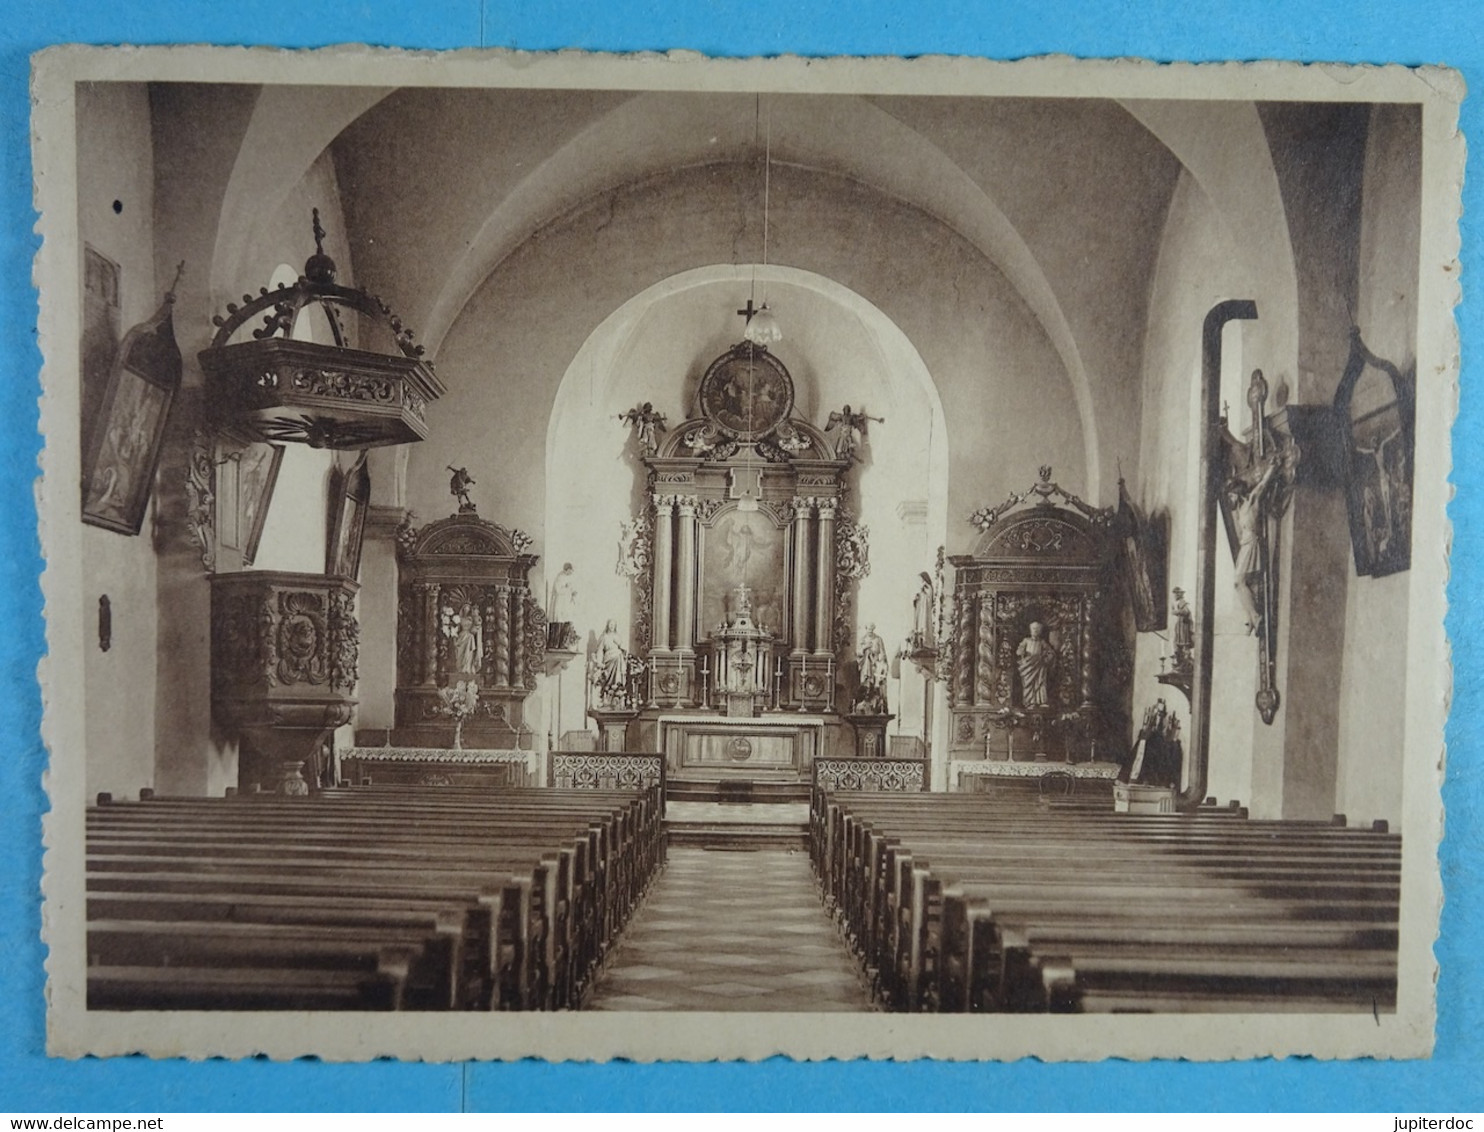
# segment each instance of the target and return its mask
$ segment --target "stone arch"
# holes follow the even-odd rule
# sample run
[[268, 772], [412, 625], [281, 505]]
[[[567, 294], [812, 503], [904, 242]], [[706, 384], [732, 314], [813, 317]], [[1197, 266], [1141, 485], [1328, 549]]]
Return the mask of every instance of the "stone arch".
[[[1048, 278], [1028, 244], [986, 190], [920, 134], [864, 98], [843, 100], [825, 132], [810, 116], [806, 101], [777, 97], [772, 122], [774, 160], [843, 175], [903, 200], [939, 219], [972, 244], [1004, 274], [1032, 312], [1064, 365], [1082, 427], [1088, 498], [1100, 498], [1101, 460], [1091, 379], [1070, 322]], [[653, 175], [656, 168], [679, 168], [743, 155], [717, 154], [712, 129], [698, 130], [695, 120], [707, 112], [706, 105], [649, 94], [636, 96], [601, 116], [536, 167], [516, 189], [497, 203], [464, 245], [463, 254], [449, 266], [442, 289], [418, 317], [425, 343], [434, 354], [488, 273], [535, 230], [562, 213], [627, 182]]]
[[[618, 522], [612, 517], [639, 508], [643, 490], [642, 469], [626, 455], [628, 441], [611, 413], [626, 401], [616, 400], [613, 383], [636, 339], [644, 335], [648, 315], [668, 301], [698, 290], [730, 294], [748, 283], [754, 270], [775, 296], [808, 291], [834, 308], [842, 326], [857, 337], [876, 362], [862, 377], [862, 399], [882, 408], [881, 461], [863, 469], [859, 498], [851, 502], [880, 536], [873, 543], [873, 574], [863, 581], [861, 605], [900, 607], [905, 620], [917, 572], [930, 568], [933, 550], [945, 540], [947, 528], [948, 431], [936, 384], [912, 342], [883, 312], [857, 293], [822, 275], [788, 267], [714, 264], [673, 275], [631, 297], [593, 330], [567, 367], [553, 401], [546, 434], [546, 496], [543, 553], [547, 562], [573, 561], [583, 588], [583, 619], [577, 626], [585, 633], [630, 606], [630, 581], [616, 571]], [[927, 513], [905, 518], [898, 499], [885, 500], [887, 484], [924, 501]], [[907, 406], [914, 399], [924, 407], [920, 417], [909, 427]], [[905, 525], [914, 525], [916, 538], [898, 538]], [[887, 429], [913, 427], [913, 440]], [[921, 449], [920, 466], [901, 451]], [[812, 403], [801, 415], [807, 418], [820, 407]], [[629, 388], [622, 397], [645, 396]], [[910, 488], [902, 480], [914, 475]]]

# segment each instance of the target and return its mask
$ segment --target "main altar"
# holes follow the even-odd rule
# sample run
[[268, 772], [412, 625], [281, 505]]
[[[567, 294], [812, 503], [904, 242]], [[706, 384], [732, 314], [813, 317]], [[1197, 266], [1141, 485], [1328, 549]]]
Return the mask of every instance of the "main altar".
[[648, 489], [644, 509], [628, 527], [636, 536], [628, 557], [644, 567], [633, 571], [632, 681], [619, 684], [611, 664], [599, 658], [590, 712], [609, 736], [617, 718], [629, 749], [663, 750], [669, 771], [711, 777], [807, 778], [816, 755], [855, 745], [842, 713], [851, 708], [851, 646], [854, 585], [866, 569], [864, 537], [846, 503], [862, 415], [835, 414], [835, 435], [794, 415], [794, 383], [786, 367], [765, 345], [743, 340], [710, 363], [698, 384], [693, 415], [669, 430], [647, 403], [626, 416], [635, 425], [636, 457], [645, 470]]

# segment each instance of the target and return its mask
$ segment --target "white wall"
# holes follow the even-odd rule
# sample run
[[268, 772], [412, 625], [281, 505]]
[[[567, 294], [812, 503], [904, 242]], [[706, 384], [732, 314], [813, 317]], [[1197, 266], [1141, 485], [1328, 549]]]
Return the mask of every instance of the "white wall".
[[[1379, 579], [1355, 576], [1352, 559], [1345, 604], [1345, 652], [1341, 676], [1340, 738], [1336, 809], [1354, 820], [1385, 819], [1396, 828], [1402, 811], [1402, 771], [1405, 716], [1404, 643], [1409, 610], [1409, 573], [1403, 572]], [[1358, 321], [1368, 348], [1405, 371], [1415, 368], [1420, 224], [1420, 141], [1415, 107], [1376, 107], [1371, 115], [1362, 201], [1358, 304]]]
[[[1279, 353], [1286, 336], [1265, 333], [1260, 319], [1264, 310], [1281, 310], [1282, 278], [1257, 278], [1238, 249], [1243, 237], [1216, 208], [1192, 176], [1184, 174], [1175, 190], [1162, 238], [1146, 338], [1140, 473], [1134, 495], [1149, 510], [1168, 509], [1171, 513], [1170, 585], [1182, 587], [1198, 616], [1195, 577], [1197, 557], [1199, 434], [1202, 327], [1209, 308], [1226, 299], [1251, 298], [1258, 302], [1259, 321], [1228, 325], [1224, 333], [1221, 399], [1232, 406], [1232, 428], [1238, 432], [1246, 425], [1245, 381], [1252, 368], [1262, 368], [1273, 378], [1293, 372], [1294, 360]], [[1215, 656], [1207, 794], [1224, 801], [1254, 799], [1252, 752], [1257, 645], [1248, 634], [1236, 596], [1231, 551], [1218, 523], [1216, 559]], [[1189, 743], [1190, 705], [1179, 692], [1154, 682], [1162, 657], [1171, 651], [1167, 635], [1145, 634], [1138, 637], [1134, 683], [1135, 724], [1148, 704], [1160, 696], [1182, 718]]]
[[[103, 790], [120, 796], [135, 796], [140, 787], [154, 786], [155, 735], [154, 726], [156, 647], [156, 560], [152, 542], [153, 504], [140, 534], [132, 537], [86, 525], [82, 530], [83, 612], [86, 626], [84, 654], [89, 797]], [[137, 84], [78, 85], [78, 222], [81, 240], [120, 266], [120, 335], [154, 313], [164, 296], [156, 286], [153, 256], [153, 191], [148, 89]], [[112, 646], [106, 654], [99, 649], [96, 627], [98, 597], [107, 594], [112, 607]], [[62, 472], [48, 489], [75, 491], [80, 477]]]
[[[201, 418], [201, 372], [195, 354], [212, 339], [212, 316], [222, 313], [206, 284], [217, 243], [217, 211], [235, 155], [234, 130], [245, 129], [255, 95], [253, 88], [154, 91], [155, 136], [172, 140], [155, 163], [154, 185], [161, 219], [157, 229], [156, 263], [186, 260], [187, 273], [176, 309], [177, 330], [186, 360], [186, 402]], [[167, 793], [216, 794], [236, 782], [237, 739], [216, 726], [210, 712], [209, 584], [198, 553], [180, 533], [181, 485], [172, 482], [174, 524], [160, 546], [157, 590], [161, 644], [157, 660], [156, 701], [159, 740], [155, 751], [157, 786]], [[285, 262], [299, 270], [314, 248], [310, 209], [318, 206], [326, 233], [325, 250], [337, 261], [340, 282], [355, 281], [332, 159], [325, 154], [295, 184], [281, 187], [280, 205], [257, 224], [251, 248], [243, 255], [248, 276], [237, 280], [231, 297], [257, 292]], [[289, 445], [269, 509], [254, 569], [323, 572], [325, 559], [327, 490], [332, 453]], [[205, 114], [221, 125], [194, 148], [173, 144], [178, 135]], [[189, 422], [182, 418], [185, 433], [172, 439], [174, 460], [189, 437]], [[222, 569], [237, 566], [224, 555]]]

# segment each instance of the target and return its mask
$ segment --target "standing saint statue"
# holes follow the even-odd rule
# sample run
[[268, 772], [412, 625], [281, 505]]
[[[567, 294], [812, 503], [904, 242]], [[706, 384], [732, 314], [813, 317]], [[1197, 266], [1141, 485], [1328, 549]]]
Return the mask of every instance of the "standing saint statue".
[[483, 657], [482, 622], [478, 609], [470, 603], [465, 603], [461, 607], [456, 626], [453, 644], [456, 671], [462, 675], [477, 676], [481, 668]]
[[1051, 706], [1050, 690], [1052, 674], [1056, 658], [1056, 652], [1051, 642], [1044, 637], [1044, 626], [1039, 622], [1032, 622], [1028, 628], [1028, 636], [1018, 644], [1016, 655], [1021, 687], [1021, 707], [1028, 710], [1043, 709]]
[[1174, 624], [1172, 634], [1172, 641], [1174, 649], [1173, 666], [1176, 673], [1190, 670], [1193, 664], [1193, 650], [1194, 644], [1193, 617], [1183, 589], [1177, 587], [1173, 589], [1174, 603]]
[[937, 634], [934, 622], [935, 604], [935, 590], [932, 577], [926, 572], [921, 572], [922, 585], [915, 597], [913, 605], [914, 621], [912, 648], [917, 650], [934, 648], [937, 644]]
[[573, 567], [570, 562], [566, 562], [552, 584], [548, 604], [548, 648], [565, 649], [571, 632], [577, 596]]
[[860, 714], [887, 714], [886, 688], [889, 671], [887, 652], [882, 638], [876, 633], [874, 624], [867, 624], [858, 649], [859, 687], [855, 709]]
[[597, 689], [600, 703], [616, 706], [625, 699], [628, 679], [628, 655], [619, 638], [616, 619], [609, 619], [593, 650], [590, 679]]

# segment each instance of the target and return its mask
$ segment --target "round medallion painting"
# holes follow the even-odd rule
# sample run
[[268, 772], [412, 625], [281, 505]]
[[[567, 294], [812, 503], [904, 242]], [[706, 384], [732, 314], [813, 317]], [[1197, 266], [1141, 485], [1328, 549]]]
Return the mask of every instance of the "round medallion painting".
[[764, 349], [743, 344], [717, 359], [707, 370], [700, 383], [699, 402], [703, 415], [739, 440], [749, 441], [763, 438], [787, 418], [793, 406], [793, 384], [784, 366]]

